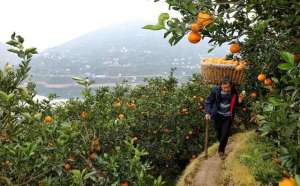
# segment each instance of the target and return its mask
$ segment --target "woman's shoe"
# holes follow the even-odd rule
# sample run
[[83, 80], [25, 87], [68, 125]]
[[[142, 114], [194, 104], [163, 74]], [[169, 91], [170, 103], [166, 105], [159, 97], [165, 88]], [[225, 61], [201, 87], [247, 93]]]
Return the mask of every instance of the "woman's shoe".
[[224, 152], [219, 152], [219, 156], [221, 160], [224, 160], [225, 159], [225, 155]]

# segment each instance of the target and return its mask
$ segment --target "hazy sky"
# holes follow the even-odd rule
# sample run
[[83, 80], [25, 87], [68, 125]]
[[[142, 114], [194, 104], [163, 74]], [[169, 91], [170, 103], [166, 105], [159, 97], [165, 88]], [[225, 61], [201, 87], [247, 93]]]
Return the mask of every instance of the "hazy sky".
[[153, 0], [0, 0], [0, 43], [9, 40], [11, 33], [15, 31], [25, 37], [28, 45], [36, 47], [40, 50], [58, 45], [86, 33], [102, 27], [125, 22], [139, 20], [144, 20], [150, 23], [155, 23], [160, 12], [168, 12], [168, 7], [164, 2], [158, 3], [154, 3]]

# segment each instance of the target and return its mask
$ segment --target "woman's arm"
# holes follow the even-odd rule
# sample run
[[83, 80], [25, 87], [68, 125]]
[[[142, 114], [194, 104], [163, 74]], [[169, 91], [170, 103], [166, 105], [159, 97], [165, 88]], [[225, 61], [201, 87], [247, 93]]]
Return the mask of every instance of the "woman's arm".
[[205, 101], [205, 112], [211, 115], [212, 115], [213, 104], [215, 103], [216, 99], [216, 87], [214, 87], [211, 92], [208, 96]]

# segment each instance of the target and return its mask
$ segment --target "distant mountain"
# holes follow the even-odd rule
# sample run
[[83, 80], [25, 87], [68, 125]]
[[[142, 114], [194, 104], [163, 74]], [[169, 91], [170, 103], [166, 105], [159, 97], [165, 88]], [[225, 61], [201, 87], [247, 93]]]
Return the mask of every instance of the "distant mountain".
[[[177, 67], [179, 71], [185, 72], [189, 74], [198, 70], [198, 65], [201, 58], [207, 56], [208, 49], [210, 48], [205, 40], [196, 45], [190, 44], [184, 39], [176, 46], [172, 47], [168, 44], [167, 40], [163, 38], [163, 33], [140, 29], [147, 23], [130, 23], [102, 29], [96, 31], [82, 36], [64, 44], [47, 50], [41, 53], [32, 63], [34, 73], [46, 75], [48, 74], [65, 75], [72, 75], [76, 74], [90, 76], [96, 75], [117, 76], [121, 74], [126, 76], [137, 75], [152, 75], [163, 74], [169, 71], [171, 67]], [[224, 55], [224, 49], [220, 48], [210, 55]]]
[[132, 22], [132, 23], [117, 25], [106, 28], [103, 28], [81, 36], [62, 45], [48, 49], [42, 52], [34, 58], [31, 64], [32, 68], [31, 72], [34, 81], [38, 83], [38, 90], [41, 95], [46, 95], [49, 93], [54, 92], [65, 97], [69, 97], [80, 94], [78, 87], [71, 78], [73, 76], [81, 76], [88, 77], [95, 80], [97, 84], [113, 85], [125, 79], [134, 84], [138, 84], [142, 82], [145, 77], [164, 75], [168, 75], [171, 68], [176, 67], [175, 75], [181, 80], [185, 80], [192, 74], [199, 71], [199, 65], [202, 58], [209, 56], [224, 56], [228, 50], [223, 48], [218, 48], [209, 54], [207, 53], [210, 47], [205, 39], [197, 44], [192, 44], [187, 41], [187, 38], [183, 38], [177, 45], [172, 47], [168, 44], [168, 40], [163, 38], [163, 31], [148, 31], [141, 28], [148, 23], [138, 22]]

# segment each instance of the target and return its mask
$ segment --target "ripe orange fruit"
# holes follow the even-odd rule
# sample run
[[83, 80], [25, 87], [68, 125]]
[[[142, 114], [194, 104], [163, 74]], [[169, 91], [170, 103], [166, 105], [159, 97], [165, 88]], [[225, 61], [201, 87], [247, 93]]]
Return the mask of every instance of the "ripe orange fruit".
[[300, 58], [300, 54], [294, 54], [294, 61], [298, 61]]
[[213, 17], [207, 13], [203, 12], [199, 12], [201, 13], [198, 13], [197, 20], [197, 24], [204, 26], [206, 26], [213, 22]]
[[193, 31], [189, 33], [188, 38], [189, 42], [193, 43], [194, 44], [198, 43], [201, 39], [201, 36], [199, 32], [193, 32]]
[[96, 145], [95, 150], [96, 152], [100, 152], [101, 150], [101, 146], [100, 145]]
[[235, 69], [236, 71], [240, 71], [244, 69], [245, 69], [246, 66], [244, 64], [240, 64], [236, 66]]
[[260, 81], [264, 81], [266, 79], [266, 75], [261, 73], [261, 74], [258, 75], [257, 79]]
[[50, 116], [46, 116], [44, 119], [44, 123], [49, 124], [51, 124], [53, 122], [53, 118]]
[[122, 180], [120, 183], [121, 186], [128, 186], [129, 184], [127, 180]]
[[81, 118], [86, 119], [88, 117], [88, 113], [84, 111], [80, 113]]
[[133, 103], [128, 103], [126, 104], [128, 108], [133, 110], [136, 109], [136, 105]]
[[120, 108], [121, 106], [121, 102], [119, 101], [117, 102], [115, 102], [114, 105], [115, 108]]
[[257, 93], [255, 92], [253, 92], [249, 95], [253, 98], [256, 98], [257, 97]]
[[237, 43], [233, 43], [235, 44], [231, 44], [230, 48], [230, 52], [233, 53], [238, 53], [240, 50], [240, 45]]
[[271, 86], [273, 82], [271, 78], [268, 78], [264, 80], [264, 84], [268, 86]]
[[45, 186], [45, 182], [44, 181], [40, 181], [38, 184], [38, 186]]
[[69, 171], [71, 169], [71, 165], [69, 163], [65, 163], [64, 165], [64, 169], [65, 171]]
[[97, 154], [96, 153], [92, 153], [89, 155], [89, 159], [93, 161], [96, 160], [97, 156]]
[[121, 114], [118, 115], [118, 119], [123, 120], [125, 117], [125, 115], [121, 113]]
[[284, 177], [279, 183], [279, 186], [296, 186], [295, 180], [292, 178], [288, 178]]
[[192, 23], [191, 26], [191, 30], [194, 32], [199, 32], [201, 30], [201, 26], [197, 23]]

